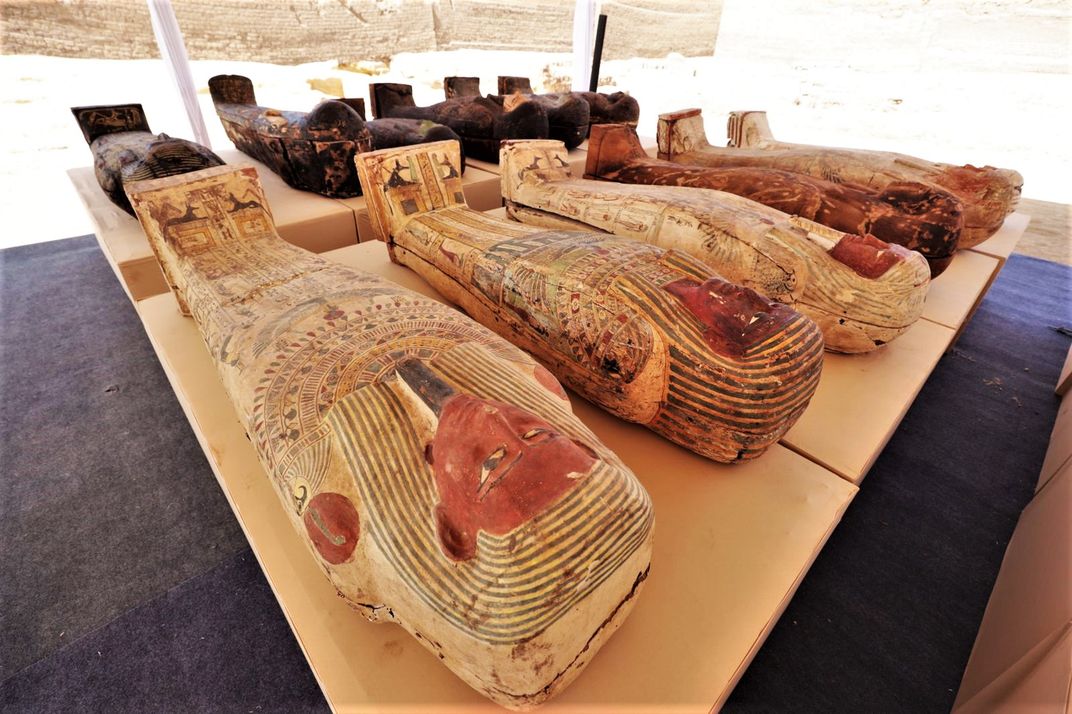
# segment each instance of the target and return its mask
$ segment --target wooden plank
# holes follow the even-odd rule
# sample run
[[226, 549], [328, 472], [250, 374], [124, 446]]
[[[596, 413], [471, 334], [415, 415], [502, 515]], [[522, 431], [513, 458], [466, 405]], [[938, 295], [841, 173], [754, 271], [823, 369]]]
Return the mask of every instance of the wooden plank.
[[[572, 172], [574, 176], [579, 177], [583, 176], [587, 157], [586, 152], [580, 148], [576, 148], [568, 152], [568, 161]], [[496, 174], [501, 176], [501, 170], [499, 164], [485, 161], [467, 158], [467, 166], [471, 166], [480, 170]], [[471, 207], [476, 208], [471, 203]], [[479, 210], [488, 210], [486, 209], [476, 209]]]
[[958, 251], [947, 269], [931, 282], [921, 317], [959, 332], [974, 313], [1001, 266], [997, 258], [970, 251]]
[[988, 255], [999, 259], [1003, 265], [1007, 258], [1012, 254], [1023, 235], [1031, 219], [1029, 215], [1019, 212], [1015, 212], [1008, 216], [1000, 229], [992, 236], [985, 241], [973, 247], [969, 251]]

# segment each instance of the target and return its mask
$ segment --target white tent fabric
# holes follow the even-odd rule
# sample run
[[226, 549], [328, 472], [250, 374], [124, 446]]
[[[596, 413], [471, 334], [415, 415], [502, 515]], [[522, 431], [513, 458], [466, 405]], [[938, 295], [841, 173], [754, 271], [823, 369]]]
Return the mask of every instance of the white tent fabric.
[[170, 0], [147, 0], [153, 30], [163, 59], [169, 68], [181, 97], [196, 141], [206, 147], [211, 148], [208, 133], [198, 101], [183, 37]]

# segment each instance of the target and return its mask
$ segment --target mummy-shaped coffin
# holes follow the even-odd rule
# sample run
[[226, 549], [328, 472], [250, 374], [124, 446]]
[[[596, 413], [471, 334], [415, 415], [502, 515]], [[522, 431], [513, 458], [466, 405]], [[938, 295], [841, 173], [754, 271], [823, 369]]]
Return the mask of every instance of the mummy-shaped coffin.
[[466, 154], [470, 157], [496, 163], [499, 157], [499, 144], [502, 139], [521, 138], [549, 138], [549, 118], [545, 107], [520, 95], [513, 97], [456, 96], [443, 102], [424, 107], [416, 107], [411, 85], [395, 83], [374, 83], [369, 86], [372, 113], [376, 118], [387, 117], [421, 119], [441, 123], [453, 129], [460, 138]]
[[129, 188], [134, 208], [174, 288], [198, 324], [223, 384], [293, 524], [345, 601], [369, 619], [399, 623], [466, 682], [496, 702], [515, 709], [535, 705], [566, 687], [627, 616], [649, 569], [653, 520], [651, 500], [629, 470], [574, 415], [558, 381], [523, 352], [458, 312], [370, 274], [334, 265], [280, 240], [254, 170], [220, 168], [178, 178], [139, 183]]
[[[498, 81], [498, 97], [490, 97], [496, 101], [504, 101], [503, 97], [522, 95], [542, 105], [548, 113], [549, 129], [549, 138], [562, 141], [570, 149], [575, 148], [587, 137], [591, 124], [623, 123], [635, 126], [639, 118], [639, 104], [634, 98], [622, 92], [607, 94], [592, 92], [567, 92], [535, 94], [527, 77], [499, 76]], [[446, 98], [480, 96], [479, 77], [444, 77], [444, 89]]]
[[358, 152], [432, 141], [459, 139], [448, 127], [426, 121], [395, 119], [365, 122], [364, 103], [361, 99], [326, 100], [307, 113], [278, 110], [257, 106], [253, 83], [247, 77], [236, 75], [218, 75], [208, 81], [215, 108], [228, 136], [238, 149], [262, 162], [278, 174], [292, 187], [336, 198], [352, 197], [360, 194], [360, 186], [354, 169], [353, 156]]
[[963, 203], [964, 227], [959, 240], [959, 248], [969, 248], [981, 242], [998, 230], [1019, 199], [1023, 179], [1016, 171], [988, 167], [961, 166], [932, 162], [898, 153], [791, 144], [776, 141], [771, 134], [765, 112], [735, 112], [731, 114], [728, 127], [730, 149], [713, 147], [707, 142], [700, 110], [691, 110], [661, 115], [658, 127], [659, 157], [692, 165], [764, 167], [802, 173], [841, 183], [860, 184], [883, 190], [902, 182], [918, 182], [950, 193]]
[[[574, 91], [566, 93], [583, 100], [589, 105], [590, 113], [589, 124], [621, 123], [635, 127], [639, 119], [639, 103], [635, 98], [623, 92], [604, 93], [585, 91]], [[529, 78], [513, 76], [498, 76], [498, 91], [500, 95], [519, 93], [526, 94], [534, 94]]]
[[93, 154], [95, 174], [99, 184], [111, 201], [129, 214], [133, 212], [123, 187], [126, 182], [165, 177], [221, 165], [225, 163], [209, 149], [193, 142], [151, 132], [140, 104], [75, 107], [72, 111]]
[[927, 259], [933, 277], [941, 273], [952, 259], [963, 225], [962, 202], [947, 192], [920, 183], [904, 182], [891, 183], [882, 191], [866, 186], [832, 182], [805, 174], [766, 168], [694, 166], [652, 158], [647, 156], [633, 128], [621, 125], [605, 125], [592, 128], [587, 154], [585, 177], [625, 183], [706, 188], [739, 195], [791, 215], [799, 216], [846, 233], [867, 235], [917, 251]]
[[822, 360], [822, 337], [813, 321], [752, 291], [722, 280], [716, 273], [688, 255], [592, 231], [544, 230], [489, 216], [466, 208], [456, 170], [456, 148], [447, 143], [359, 155], [358, 164], [372, 220], [387, 240], [392, 260], [411, 268], [470, 315], [536, 356], [561, 380], [594, 403], [627, 420], [644, 424], [664, 437], [714, 460], [729, 462], [756, 457], [783, 434], [801, 414], [816, 387]]
[[551, 141], [504, 142], [502, 149], [502, 189], [509, 213], [519, 221], [547, 227], [599, 229], [659, 247], [686, 252], [731, 282], [743, 285], [808, 315], [821, 327], [828, 350], [851, 353], [865, 352], [893, 340], [920, 317], [929, 283], [929, 268], [921, 254], [865, 236], [846, 234], [729, 193], [699, 188], [631, 185], [572, 178], [563, 146]]

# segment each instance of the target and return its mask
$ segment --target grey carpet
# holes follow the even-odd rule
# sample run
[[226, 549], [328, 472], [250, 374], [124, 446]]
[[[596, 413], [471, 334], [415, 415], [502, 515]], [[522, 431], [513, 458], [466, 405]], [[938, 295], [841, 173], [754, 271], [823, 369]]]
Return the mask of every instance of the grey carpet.
[[131, 610], [91, 634], [20, 672], [0, 690], [5, 709], [43, 714], [76, 711], [138, 712], [328, 712], [315, 680], [251, 552], [247, 548], [204, 573]]
[[[0, 543], [7, 558], [0, 590], [3, 668], [0, 702], [9, 711], [321, 711], [325, 704], [261, 573], [253, 561], [132, 311], [91, 238], [1, 252], [0, 393], [4, 501]], [[1048, 326], [1070, 323], [1072, 269], [1014, 256], [953, 353], [943, 359], [728, 704], [728, 711], [948, 711], [1009, 536], [1037, 476], [1057, 404], [1051, 390], [1069, 341]]]
[[1070, 339], [1051, 327], [1072, 327], [1072, 268], [1014, 254], [952, 352], [943, 358], [866, 479], [846, 514], [735, 691], [726, 711], [947, 712], [951, 708], [1004, 552], [1021, 510], [1033, 495], [1059, 402], [1053, 392]]
[[6, 560], [0, 585], [0, 681], [184, 580], [203, 573], [247, 545], [175, 398], [136, 315], [92, 236], [0, 251], [0, 489], [0, 540]]

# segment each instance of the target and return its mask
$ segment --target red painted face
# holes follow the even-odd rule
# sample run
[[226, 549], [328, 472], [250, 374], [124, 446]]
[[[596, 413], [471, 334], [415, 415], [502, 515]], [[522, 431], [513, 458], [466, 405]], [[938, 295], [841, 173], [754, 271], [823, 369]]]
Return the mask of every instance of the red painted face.
[[792, 309], [771, 301], [752, 290], [717, 278], [710, 278], [701, 283], [684, 278], [665, 285], [665, 289], [680, 300], [704, 327], [703, 335], [709, 347], [717, 354], [740, 359], [747, 353], [748, 349], [765, 341], [771, 336], [785, 327], [797, 315]]
[[437, 527], [443, 551], [453, 560], [464, 561], [475, 556], [477, 532], [481, 530], [496, 535], [506, 534], [536, 516], [577, 485], [579, 478], [590, 471], [596, 460], [591, 449], [568, 438], [538, 416], [514, 406], [459, 393], [450, 398], [442, 409], [437, 430], [429, 451], [440, 501], [436, 508]]
[[841, 238], [837, 244], [827, 252], [835, 259], [844, 264], [863, 277], [871, 279], [879, 278], [895, 265], [903, 261], [911, 253], [901, 246], [884, 242], [870, 235], [847, 234]]

